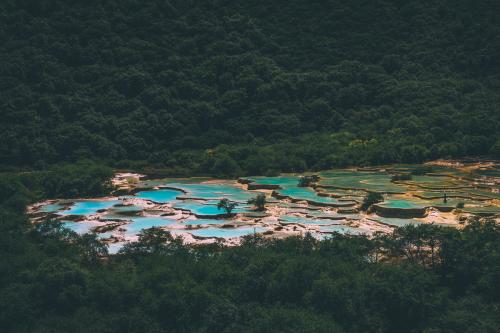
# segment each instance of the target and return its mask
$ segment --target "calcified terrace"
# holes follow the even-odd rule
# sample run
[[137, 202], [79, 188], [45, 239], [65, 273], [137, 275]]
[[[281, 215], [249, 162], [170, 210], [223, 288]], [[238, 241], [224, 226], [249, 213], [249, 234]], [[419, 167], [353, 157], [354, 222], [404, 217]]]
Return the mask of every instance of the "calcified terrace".
[[[391, 232], [395, 227], [409, 224], [432, 223], [447, 226], [460, 227], [469, 215], [490, 216], [497, 219], [500, 215], [500, 166], [494, 161], [435, 161], [427, 164], [425, 168], [419, 165], [394, 165], [385, 167], [333, 170], [316, 173], [317, 179], [305, 187], [298, 187], [300, 177], [311, 174], [285, 174], [278, 177], [249, 177], [236, 180], [223, 180], [203, 178], [175, 179], [150, 179], [146, 176], [133, 173], [117, 173], [112, 181], [116, 188], [113, 196], [95, 199], [69, 200], [62, 199], [40, 202], [27, 207], [34, 223], [47, 219], [55, 219], [63, 222], [65, 226], [79, 233], [96, 232], [103, 241], [109, 244], [111, 253], [118, 250], [123, 244], [137, 240], [138, 233], [145, 228], [160, 227], [183, 239], [187, 243], [206, 243], [221, 241], [228, 245], [237, 245], [243, 236], [258, 233], [268, 237], [284, 237], [309, 233], [317, 238], [331, 237], [337, 233], [369, 236], [376, 232]], [[361, 212], [359, 206], [369, 191], [383, 193], [385, 200], [372, 206], [368, 212]], [[260, 193], [265, 193], [267, 200], [266, 211], [258, 211], [246, 202]], [[235, 202], [238, 206], [230, 216], [217, 208], [217, 204], [223, 197]]]

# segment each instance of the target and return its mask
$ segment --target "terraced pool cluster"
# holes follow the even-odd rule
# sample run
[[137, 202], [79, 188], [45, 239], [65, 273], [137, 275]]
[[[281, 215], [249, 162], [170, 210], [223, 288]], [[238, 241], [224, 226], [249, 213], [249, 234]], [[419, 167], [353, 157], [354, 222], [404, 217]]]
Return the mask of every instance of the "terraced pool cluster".
[[[142, 228], [161, 227], [189, 242], [200, 243], [218, 240], [231, 244], [237, 244], [242, 236], [258, 233], [273, 237], [310, 233], [317, 238], [324, 238], [336, 233], [369, 235], [375, 231], [389, 232], [394, 227], [408, 224], [437, 223], [448, 225], [457, 225], [462, 216], [472, 214], [496, 216], [500, 213], [500, 204], [498, 164], [494, 164], [487, 170], [481, 169], [464, 171], [454, 168], [436, 167], [432, 170], [399, 179], [393, 176], [402, 174], [411, 175], [419, 166], [392, 166], [388, 168], [336, 170], [317, 173], [318, 179], [306, 187], [299, 186], [299, 179], [304, 175], [285, 175], [277, 177], [249, 177], [234, 181], [196, 178], [186, 179], [155, 179], [143, 180], [136, 176], [135, 182], [127, 182], [124, 175], [117, 175], [121, 188], [116, 191], [123, 195], [89, 200], [53, 200], [33, 205], [29, 209], [35, 223], [48, 218], [62, 221], [64, 225], [78, 233], [95, 232], [104, 240], [112, 245], [111, 250], [117, 250], [126, 242], [135, 241]], [[359, 205], [369, 192], [378, 192], [384, 194], [384, 201], [373, 205], [368, 212], [359, 212]], [[257, 211], [247, 201], [262, 192], [267, 196], [266, 211]], [[231, 215], [227, 215], [216, 206], [223, 197], [238, 204]]]

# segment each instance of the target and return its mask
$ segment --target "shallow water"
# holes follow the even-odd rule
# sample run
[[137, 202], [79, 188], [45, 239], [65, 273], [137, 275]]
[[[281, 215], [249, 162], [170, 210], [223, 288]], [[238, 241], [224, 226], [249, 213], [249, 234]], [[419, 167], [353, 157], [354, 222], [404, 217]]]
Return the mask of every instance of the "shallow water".
[[388, 200], [378, 205], [385, 207], [392, 208], [408, 209], [415, 208], [422, 208], [426, 206], [419, 204], [417, 204], [417, 203], [405, 200]]
[[464, 209], [464, 211], [469, 212], [475, 214], [485, 214], [489, 215], [500, 214], [500, 207], [496, 206], [492, 206], [474, 207], [469, 207], [466, 205]]
[[135, 217], [131, 218], [131, 223], [124, 225], [123, 227], [128, 234], [135, 234], [139, 233], [142, 229], [146, 229], [154, 227], [161, 227], [170, 225], [177, 224], [177, 220], [170, 219], [163, 217], [144, 217]]
[[313, 189], [305, 187], [290, 187], [292, 188], [287, 188], [278, 191], [280, 194], [288, 196], [294, 199], [303, 200], [307, 200], [320, 203], [334, 204], [344, 206], [348, 206], [356, 203], [352, 201], [340, 201], [334, 198], [319, 196], [317, 194]]
[[279, 185], [282, 189], [275, 190], [280, 194], [298, 200], [306, 200], [320, 203], [335, 204], [344, 206], [348, 206], [353, 204], [354, 202], [345, 201], [341, 202], [334, 198], [318, 196], [316, 192], [312, 188], [306, 187], [298, 187], [300, 176], [285, 176], [281, 177], [253, 177], [248, 179], [253, 180], [256, 184], [271, 185]]
[[187, 225], [220, 225], [229, 223], [235, 221], [229, 220], [230, 221], [223, 219], [198, 219], [194, 220], [187, 220], [182, 224]]
[[245, 202], [256, 195], [252, 193], [236, 186], [234, 182], [223, 181], [220, 183], [202, 183], [198, 184], [188, 183], [167, 183], [167, 186], [178, 188], [187, 192], [186, 194], [182, 194], [181, 197], [192, 198], [196, 198], [210, 200], [215, 200], [224, 198], [228, 198], [234, 201], [241, 202]]
[[262, 184], [267, 185], [271, 184], [275, 185], [279, 185], [282, 187], [294, 187], [298, 184], [300, 176], [280, 176], [276, 177], [249, 177], [248, 179], [252, 180], [257, 184]]
[[[255, 229], [247, 224], [256, 223], [255, 232], [267, 231], [266, 226], [282, 223], [300, 223], [305, 232], [310, 231], [318, 238], [323, 238], [333, 232], [348, 234], [361, 234], [370, 233], [363, 221], [366, 215], [350, 210], [362, 201], [367, 191], [385, 192], [385, 200], [381, 205], [388, 208], [403, 209], [431, 207], [454, 207], [461, 202], [465, 203], [465, 211], [476, 213], [489, 213], [500, 214], [500, 207], [492, 201], [474, 200], [478, 198], [492, 199], [500, 197], [499, 193], [492, 192], [494, 187], [476, 187], [472, 181], [453, 178], [445, 175], [463, 175], [454, 169], [436, 168], [434, 173], [439, 172], [441, 176], [413, 176], [412, 180], [396, 184], [391, 181], [391, 173], [386, 171], [374, 171], [338, 170], [320, 172], [319, 185], [332, 185], [344, 189], [298, 187], [300, 175], [289, 174], [277, 177], [249, 177], [257, 184], [272, 184], [279, 185], [278, 193], [293, 200], [268, 197], [269, 212], [257, 212], [246, 202], [257, 195], [259, 191], [247, 191], [242, 184], [227, 180], [213, 180], [205, 178], [150, 180], [138, 183], [138, 187], [160, 187], [113, 199], [76, 200], [72, 203], [63, 199], [41, 207], [36, 211], [54, 214], [70, 229], [80, 234], [92, 231], [97, 226], [102, 226], [122, 221], [126, 222], [113, 230], [99, 234], [100, 238], [114, 236], [121, 240], [111, 245], [111, 251], [116, 252], [126, 239], [133, 239], [143, 228], [162, 227], [174, 234], [190, 234], [201, 237], [234, 238], [253, 233]], [[217, 208], [217, 202], [223, 198], [239, 203], [233, 213], [246, 213], [232, 219], [215, 219], [226, 212]], [[422, 223], [418, 220], [403, 218], [386, 218], [370, 215], [370, 219], [394, 226]], [[393, 166], [400, 172], [410, 172], [416, 165]], [[130, 206], [130, 197], [152, 201], [143, 207], [140, 201]], [[80, 222], [70, 221], [69, 215], [81, 216], [89, 220]], [[243, 223], [247, 226], [233, 228], [222, 228], [223, 224]], [[317, 190], [341, 196], [339, 198], [319, 196]], [[360, 220], [359, 228], [344, 225], [350, 220]], [[323, 207], [325, 203], [343, 207], [346, 214], [340, 213], [337, 207]], [[442, 197], [446, 191], [449, 199], [444, 203]], [[452, 198], [453, 194], [470, 198]], [[102, 212], [97, 221], [96, 212]], [[293, 203], [298, 200], [310, 203]], [[207, 217], [202, 220], [194, 215]], [[480, 172], [489, 175], [496, 172]]]
[[42, 207], [41, 210], [42, 212], [53, 213], [59, 211], [59, 210], [64, 208], [66, 206], [63, 204], [59, 204], [55, 203], [57, 204], [49, 204]]
[[149, 200], [160, 203], [167, 203], [172, 201], [176, 199], [176, 197], [181, 195], [184, 194], [180, 191], [173, 190], [167, 189], [162, 189], [158, 190], [146, 191], [138, 192], [135, 196], [135, 197]]
[[378, 217], [373, 219], [390, 225], [399, 227], [411, 224], [417, 225], [423, 223], [419, 221], [414, 219], [391, 218], [384, 217]]
[[[217, 208], [218, 201], [212, 201], [200, 203], [200, 202], [186, 200], [177, 203], [172, 207], [179, 209], [183, 209], [188, 210], [195, 214], [200, 215], [210, 215], [217, 216], [223, 214], [225, 214], [225, 210]], [[237, 213], [248, 211], [249, 205], [238, 204], [232, 212]]]
[[67, 228], [79, 234], [83, 234], [91, 232], [92, 228], [93, 228], [97, 225], [91, 223], [79, 222], [66, 221], [62, 221], [62, 225], [66, 228]]
[[375, 191], [382, 192], [390, 192], [401, 193], [405, 192], [405, 186], [397, 184], [391, 182], [391, 175], [386, 173], [361, 172], [353, 171], [332, 171], [320, 173], [321, 178], [320, 185], [330, 185], [344, 188]]
[[96, 214], [100, 210], [107, 209], [121, 202], [122, 201], [116, 200], [101, 201], [95, 200], [90, 201], [78, 201], [68, 209], [60, 212], [61, 215], [87, 215]]

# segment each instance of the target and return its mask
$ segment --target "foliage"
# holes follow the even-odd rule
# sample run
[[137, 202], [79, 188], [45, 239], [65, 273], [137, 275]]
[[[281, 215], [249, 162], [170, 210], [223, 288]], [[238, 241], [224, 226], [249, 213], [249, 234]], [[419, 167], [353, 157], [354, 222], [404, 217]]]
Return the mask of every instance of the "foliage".
[[224, 198], [220, 200], [217, 205], [218, 210], [224, 210], [227, 216], [229, 216], [231, 215], [233, 210], [237, 207], [238, 204], [235, 202], [228, 200], [230, 199]]
[[302, 176], [299, 178], [298, 185], [296, 186], [303, 187], [308, 187], [310, 186], [317, 181], [318, 181], [318, 177], [316, 176]]
[[364, 198], [362, 203], [360, 207], [361, 210], [365, 211], [367, 210], [374, 204], [384, 201], [384, 198], [382, 194], [377, 192], [369, 192]]
[[498, 39], [500, 24], [495, 15], [500, 9], [498, 2], [489, 1], [481, 7], [469, 1], [444, 1], [428, 3], [412, 0], [400, 5], [393, 0], [316, 2], [292, 1], [163, 1], [87, 1], [75, 4], [60, 0], [21, 1], [5, 0], [1, 2], [0, 39], [0, 114], [0, 166], [42, 170], [51, 165], [87, 158], [120, 168], [156, 167], [177, 175], [206, 174], [229, 177], [324, 169], [354, 165], [382, 164], [392, 162], [420, 162], [428, 159], [490, 154], [499, 157], [500, 45]]
[[153, 227], [151, 228], [141, 230], [138, 236], [138, 241], [126, 244], [120, 251], [121, 253], [126, 254], [133, 255], [153, 253], [154, 254], [170, 254], [175, 253], [179, 254], [183, 244], [182, 239], [173, 237], [169, 232], [157, 227]]
[[63, 164], [54, 166], [47, 171], [43, 173], [40, 184], [46, 196], [50, 198], [73, 198], [81, 196], [95, 196], [109, 193], [112, 187], [109, 181], [113, 174], [113, 172], [111, 168], [96, 164], [88, 162], [82, 162], [72, 165]]
[[266, 195], [263, 193], [259, 193], [253, 198], [248, 200], [248, 204], [251, 204], [255, 206], [258, 211], [264, 211], [267, 199], [266, 201]]

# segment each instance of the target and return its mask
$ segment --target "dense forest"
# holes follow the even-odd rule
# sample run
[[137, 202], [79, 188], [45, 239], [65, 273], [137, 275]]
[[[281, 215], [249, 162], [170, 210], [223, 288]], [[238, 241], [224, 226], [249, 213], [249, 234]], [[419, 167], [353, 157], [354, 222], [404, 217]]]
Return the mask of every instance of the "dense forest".
[[[395, 332], [456, 333], [500, 332], [500, 230], [493, 222], [473, 220], [462, 230], [426, 224], [399, 228], [392, 235], [380, 235], [371, 239], [359, 236], [334, 236], [332, 240], [318, 241], [309, 236], [279, 240], [265, 240], [256, 236], [248, 236], [240, 247], [227, 248], [219, 244], [200, 246], [186, 246], [161, 229], [149, 229], [141, 232], [139, 242], [125, 246], [118, 255], [107, 256], [107, 247], [99, 242], [95, 234], [78, 235], [53, 221], [32, 226], [23, 214], [25, 204], [31, 200], [66, 195], [83, 196], [107, 193], [108, 187], [100, 187], [112, 170], [86, 163], [73, 166], [63, 166], [42, 173], [4, 174], [0, 178], [0, 327], [2, 332], [212, 332], [216, 333], [227, 332]], [[46, 184], [55, 184], [47, 190]], [[72, 194], [65, 191], [72, 187]]]
[[229, 176], [331, 168], [335, 166], [377, 164], [392, 162], [419, 162], [427, 159], [473, 155], [500, 156], [499, 118], [500, 109], [500, 1], [446, 0], [435, 1], [359, 0], [340, 1], [174, 0], [92, 0], [84, 1], [42, 0], [5, 0], [0, 3], [0, 134], [0, 163], [3, 168], [45, 169], [56, 163], [92, 159], [117, 168], [156, 167], [180, 174], [206, 173]]

